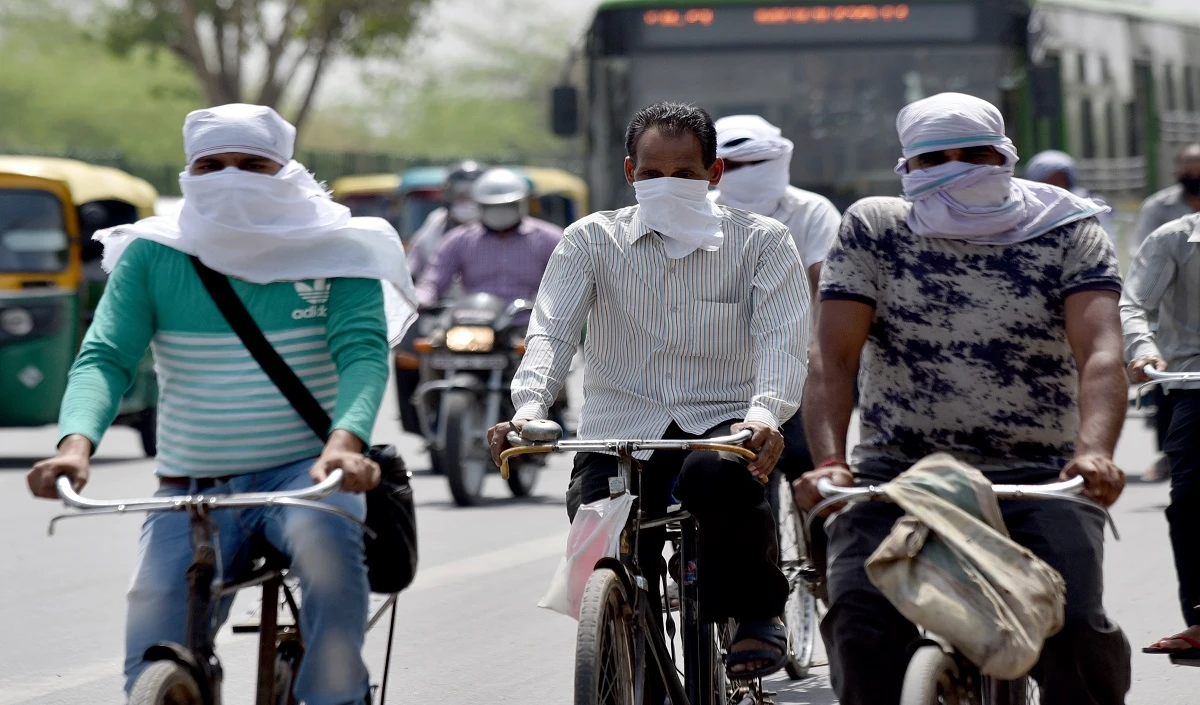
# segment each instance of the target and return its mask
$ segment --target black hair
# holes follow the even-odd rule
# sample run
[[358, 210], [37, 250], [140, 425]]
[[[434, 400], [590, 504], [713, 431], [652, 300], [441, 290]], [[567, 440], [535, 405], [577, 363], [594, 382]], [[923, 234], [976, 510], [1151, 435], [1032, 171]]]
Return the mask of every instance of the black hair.
[[695, 136], [701, 145], [703, 167], [710, 168], [716, 160], [717, 145], [716, 132], [713, 120], [706, 111], [692, 104], [675, 102], [660, 102], [639, 110], [629, 124], [626, 135], [626, 148], [628, 156], [636, 162], [636, 149], [643, 134], [650, 129], [657, 129], [666, 136], [675, 137], [690, 133]]

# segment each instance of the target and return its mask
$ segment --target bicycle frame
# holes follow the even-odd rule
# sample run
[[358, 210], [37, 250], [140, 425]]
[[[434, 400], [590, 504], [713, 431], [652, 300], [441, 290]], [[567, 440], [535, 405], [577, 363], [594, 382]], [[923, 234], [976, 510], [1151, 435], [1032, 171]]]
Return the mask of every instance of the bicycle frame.
[[[190, 495], [162, 498], [125, 500], [92, 500], [79, 496], [63, 476], [56, 481], [56, 488], [65, 505], [80, 511], [51, 518], [49, 533], [53, 535], [56, 523], [64, 518], [137, 512], [185, 511], [189, 512], [193, 558], [187, 570], [187, 608], [183, 644], [166, 642], [150, 647], [144, 656], [147, 661], [169, 660], [179, 664], [190, 672], [198, 685], [204, 705], [221, 705], [223, 670], [215, 652], [211, 617], [214, 600], [232, 596], [240, 590], [261, 585], [263, 590], [259, 635], [256, 705], [278, 705], [275, 699], [276, 662], [279, 652], [278, 602], [281, 589], [298, 624], [298, 606], [283, 581], [285, 570], [270, 566], [270, 561], [241, 580], [216, 584], [217, 551], [213, 541], [216, 529], [210, 513], [219, 509], [264, 506], [300, 506], [337, 515], [362, 525], [358, 519], [336, 507], [314, 501], [338, 491], [343, 478], [342, 470], [334, 470], [323, 483], [299, 490], [231, 495]], [[294, 631], [289, 629], [286, 636], [300, 640], [298, 625]], [[373, 536], [372, 531], [363, 525], [364, 531]]]
[[[717, 656], [714, 652], [713, 625], [704, 621], [698, 575], [701, 564], [698, 542], [698, 527], [694, 518], [679, 507], [669, 507], [665, 516], [649, 518], [637, 500], [622, 534], [620, 557], [602, 559], [596, 567], [613, 569], [625, 583], [635, 616], [635, 662], [644, 664], [646, 643], [673, 705], [715, 705], [714, 665]], [[562, 451], [609, 452], [618, 455], [618, 476], [609, 480], [610, 494], [614, 497], [632, 490], [634, 480], [641, 480], [640, 470], [635, 472], [633, 453], [639, 450], [708, 450], [734, 453], [753, 459], [753, 452], [733, 445], [748, 440], [752, 433], [745, 431], [731, 436], [691, 441], [636, 440], [614, 441], [556, 441], [544, 436], [533, 440], [512, 433], [507, 437], [512, 447], [502, 454], [502, 473], [506, 478], [508, 458], [516, 455]], [[649, 585], [637, 560], [641, 529], [679, 525], [681, 570], [680, 589], [681, 639], [683, 644], [684, 672], [681, 680], [665, 638], [661, 600], [653, 600]], [[642, 702], [645, 682], [635, 680], [634, 703]]]

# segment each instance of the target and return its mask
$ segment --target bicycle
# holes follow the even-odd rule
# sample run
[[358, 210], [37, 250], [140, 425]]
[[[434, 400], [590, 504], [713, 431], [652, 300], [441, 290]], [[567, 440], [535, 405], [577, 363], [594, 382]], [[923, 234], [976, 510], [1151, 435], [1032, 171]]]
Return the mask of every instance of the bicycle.
[[[295, 705], [292, 689], [305, 650], [299, 627], [299, 608], [293, 588], [286, 583], [288, 559], [263, 541], [254, 547], [251, 572], [239, 581], [216, 583], [217, 552], [213, 540], [215, 525], [210, 516], [214, 510], [266, 506], [293, 506], [331, 513], [360, 525], [369, 536], [374, 533], [355, 517], [334, 506], [315, 501], [339, 491], [343, 477], [342, 470], [335, 470], [323, 482], [301, 490], [223, 495], [203, 494], [132, 500], [90, 500], [77, 494], [66, 477], [57, 478], [56, 490], [66, 506], [79, 511], [53, 517], [48, 532], [53, 536], [56, 523], [65, 518], [144, 512], [186, 511], [190, 514], [193, 558], [188, 570], [188, 609], [183, 644], [165, 642], [149, 648], [144, 657], [151, 663], [136, 680], [129, 694], [128, 705], [221, 705], [222, 666], [215, 653], [211, 614], [213, 603], [247, 588], [262, 586], [261, 618], [258, 627], [259, 641], [255, 705]], [[379, 703], [385, 702], [396, 615], [396, 595], [391, 595], [371, 616], [368, 629], [374, 627], [390, 606], [392, 613]], [[277, 617], [281, 594], [292, 615], [291, 625], [281, 626]]]
[[[577, 635], [574, 705], [639, 705], [643, 702], [645, 665], [652, 663], [661, 675], [671, 705], [769, 705], [771, 693], [763, 691], [761, 681], [730, 681], [723, 662], [732, 638], [728, 623], [705, 624], [698, 578], [700, 563], [697, 549], [698, 523], [678, 505], [672, 505], [663, 517], [647, 518], [636, 500], [621, 538], [620, 556], [600, 559], [584, 588]], [[607, 452], [619, 456], [619, 475], [609, 480], [611, 496], [617, 497], [637, 486], [633, 453], [642, 450], [697, 450], [730, 453], [752, 461], [756, 454], [740, 445], [752, 436], [749, 430], [723, 437], [692, 440], [560, 440], [562, 430], [552, 422], [528, 422], [519, 434], [512, 431], [507, 437], [510, 447], [501, 453], [501, 472], [506, 476], [510, 458], [526, 454], [560, 452]], [[665, 526], [678, 541], [681, 631], [683, 658], [682, 680], [675, 662], [673, 642], [669, 648], [660, 626], [664, 607], [649, 591], [649, 584], [637, 561], [640, 530]], [[668, 630], [674, 638], [673, 624], [668, 612]]]
[[791, 484], [777, 472], [772, 475], [772, 490], [776, 495], [775, 504], [780, 556], [780, 566], [788, 580], [790, 588], [783, 619], [788, 631], [788, 659], [785, 664], [785, 671], [792, 680], [800, 680], [808, 676], [811, 669], [820, 664], [814, 659], [819, 626], [817, 587], [821, 579], [818, 571], [812, 566], [808, 548], [810, 544], [806, 537], [801, 513], [797, 510]]
[[[964, 657], [952, 645], [929, 633], [913, 653], [905, 674], [899, 705], [1037, 705], [1041, 699], [1036, 681], [1028, 675], [1013, 681], [1005, 681], [982, 674], [977, 666]], [[1043, 485], [994, 485], [992, 489], [998, 499], [1054, 499], [1075, 502], [1103, 511], [1115, 536], [1119, 539], [1115, 525], [1107, 511], [1092, 501], [1079, 495], [1085, 485], [1082, 476], [1070, 480]], [[818, 482], [817, 490], [825, 500], [816, 505], [805, 520], [805, 534], [809, 535], [813, 521], [822, 511], [836, 504], [864, 501], [889, 501], [888, 496], [877, 486], [853, 487], [835, 486], [826, 477]]]

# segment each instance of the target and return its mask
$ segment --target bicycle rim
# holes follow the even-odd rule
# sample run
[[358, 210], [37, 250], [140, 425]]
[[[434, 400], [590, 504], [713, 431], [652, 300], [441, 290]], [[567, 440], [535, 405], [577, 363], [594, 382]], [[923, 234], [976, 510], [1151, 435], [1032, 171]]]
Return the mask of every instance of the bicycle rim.
[[633, 664], [633, 615], [624, 586], [618, 575], [610, 569], [599, 569], [592, 574], [587, 583], [582, 601], [577, 635], [575, 693], [575, 705], [635, 705], [633, 695], [635, 687], [634, 674], [642, 672], [642, 664]]
[[802, 518], [795, 508], [789, 483], [779, 482], [779, 522], [780, 564], [789, 583], [789, 595], [785, 606], [784, 619], [788, 632], [789, 658], [784, 668], [792, 679], [797, 680], [806, 677], [813, 662], [818, 626], [816, 599], [800, 572], [808, 557], [803, 533]]

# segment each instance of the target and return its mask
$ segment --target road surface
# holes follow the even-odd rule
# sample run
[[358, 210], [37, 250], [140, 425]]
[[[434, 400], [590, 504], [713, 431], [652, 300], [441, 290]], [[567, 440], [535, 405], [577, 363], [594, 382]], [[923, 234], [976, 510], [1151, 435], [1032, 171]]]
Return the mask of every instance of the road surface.
[[[555, 459], [530, 500], [513, 501], [497, 475], [488, 482], [488, 505], [466, 511], [453, 507], [444, 480], [422, 471], [428, 463], [415, 440], [399, 433], [390, 398], [377, 428], [377, 440], [397, 442], [417, 473], [414, 483], [420, 524], [421, 566], [415, 585], [401, 596], [396, 644], [391, 671], [390, 702], [466, 704], [555, 704], [571, 702], [575, 622], [535, 607], [563, 550], [568, 526], [562, 497], [570, 466], [565, 458]], [[59, 505], [29, 498], [23, 476], [30, 463], [52, 451], [55, 429], [0, 431], [0, 617], [0, 705], [96, 705], [122, 702], [120, 669], [125, 601], [140, 518], [130, 517], [88, 518], [64, 522], [52, 539], [45, 528]], [[1143, 485], [1134, 478], [1114, 513], [1124, 540], [1108, 544], [1106, 605], [1137, 648], [1180, 627], [1163, 508], [1167, 500], [1166, 485]], [[110, 498], [148, 495], [154, 490], [153, 462], [141, 458], [134, 432], [115, 428], [101, 444], [87, 495]], [[1131, 705], [1198, 702], [1200, 669], [1171, 667], [1165, 658], [1135, 654]], [[231, 634], [227, 626], [217, 642], [227, 672], [226, 703], [248, 705], [252, 702], [254, 637]], [[836, 702], [828, 689], [827, 668], [816, 668], [814, 677], [798, 683], [773, 678], [780, 705], [826, 705]], [[1140, 419], [1129, 420], [1117, 460], [1136, 476], [1151, 457], [1152, 437]], [[386, 629], [371, 632], [366, 653], [374, 677], [382, 668]], [[243, 593], [233, 611], [234, 621], [254, 605], [254, 596]]]

